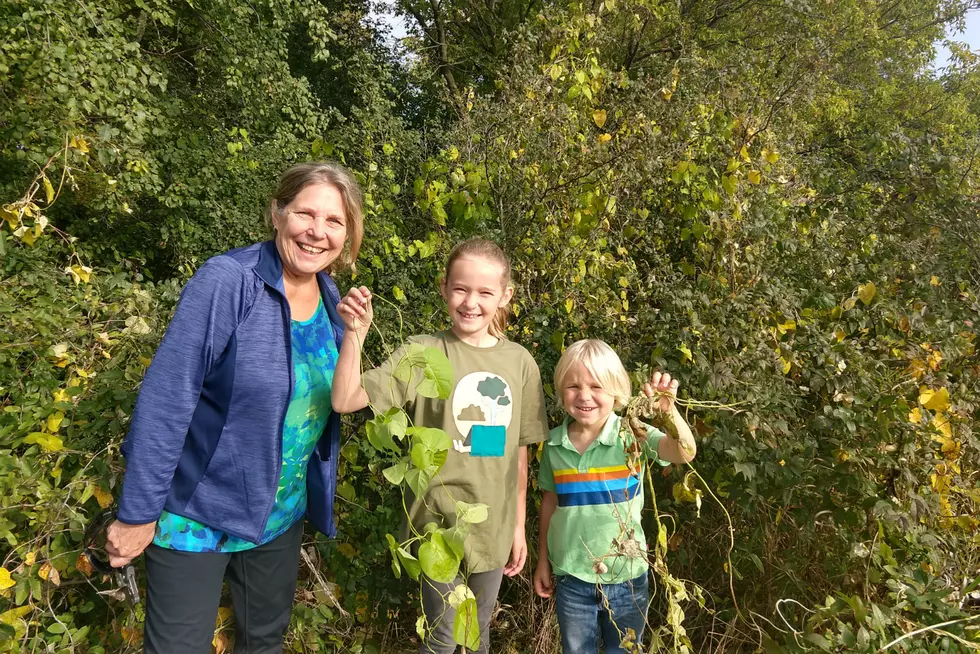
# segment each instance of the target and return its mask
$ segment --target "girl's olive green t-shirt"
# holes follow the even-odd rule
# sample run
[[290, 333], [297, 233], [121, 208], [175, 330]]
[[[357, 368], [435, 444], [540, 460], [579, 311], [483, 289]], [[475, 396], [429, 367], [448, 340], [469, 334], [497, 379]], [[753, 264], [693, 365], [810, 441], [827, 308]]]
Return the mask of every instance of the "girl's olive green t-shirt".
[[[548, 435], [545, 401], [538, 367], [529, 352], [518, 344], [501, 338], [493, 347], [479, 348], [462, 341], [449, 330], [438, 334], [412, 337], [379, 367], [363, 374], [362, 381], [375, 412], [382, 413], [395, 406], [404, 407], [414, 425], [442, 429], [453, 442], [442, 469], [422, 497], [411, 502], [409, 516], [415, 529], [421, 531], [429, 521], [447, 529], [456, 525], [456, 501], [488, 504], [488, 519], [472, 526], [464, 543], [464, 560], [470, 573], [491, 571], [504, 566], [509, 559], [516, 522], [517, 474], [519, 447], [544, 441]], [[412, 343], [438, 348], [447, 356], [453, 368], [453, 387], [448, 400], [432, 399], [415, 394], [416, 383], [405, 383], [395, 378], [393, 372]]]

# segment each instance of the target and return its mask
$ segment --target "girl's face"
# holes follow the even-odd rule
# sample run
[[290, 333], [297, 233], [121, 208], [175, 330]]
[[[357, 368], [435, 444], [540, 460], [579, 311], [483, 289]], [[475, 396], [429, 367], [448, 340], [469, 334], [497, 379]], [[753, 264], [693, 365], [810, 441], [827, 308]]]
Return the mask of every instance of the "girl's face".
[[323, 183], [308, 185], [300, 191], [275, 219], [276, 234], [275, 241], [286, 273], [293, 277], [300, 278], [311, 276], [323, 270], [336, 260], [343, 250], [347, 237], [347, 219], [341, 194], [333, 185]]
[[581, 362], [576, 362], [569, 369], [564, 379], [561, 391], [563, 407], [570, 417], [584, 427], [604, 426], [614, 408], [615, 400], [593, 376], [585, 365]]
[[479, 345], [480, 341], [488, 334], [489, 328], [498, 308], [504, 307], [512, 297], [513, 289], [503, 285], [503, 269], [500, 264], [478, 256], [462, 256], [454, 262], [442, 287], [442, 294], [447, 304], [453, 323], [453, 331], [460, 339]]

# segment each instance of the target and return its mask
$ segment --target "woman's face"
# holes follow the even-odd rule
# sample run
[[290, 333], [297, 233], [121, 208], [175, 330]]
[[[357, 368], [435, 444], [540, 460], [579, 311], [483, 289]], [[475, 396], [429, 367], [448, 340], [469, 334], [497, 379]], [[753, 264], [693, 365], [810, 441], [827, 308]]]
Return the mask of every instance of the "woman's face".
[[284, 273], [293, 277], [309, 277], [325, 269], [336, 260], [343, 250], [347, 239], [347, 219], [341, 194], [336, 187], [326, 183], [310, 184], [302, 189], [274, 220], [276, 231], [275, 241], [284, 267]]

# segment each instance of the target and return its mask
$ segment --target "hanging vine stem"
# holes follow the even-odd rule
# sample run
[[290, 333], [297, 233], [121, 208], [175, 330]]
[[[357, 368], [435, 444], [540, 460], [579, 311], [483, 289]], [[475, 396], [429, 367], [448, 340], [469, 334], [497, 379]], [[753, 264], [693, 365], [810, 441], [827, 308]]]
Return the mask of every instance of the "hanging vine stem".
[[[401, 542], [389, 533], [386, 537], [392, 558], [392, 569], [397, 579], [404, 570], [419, 585], [420, 597], [425, 589], [423, 575], [434, 582], [456, 585], [442, 600], [455, 611], [452, 628], [452, 640], [466, 651], [478, 649], [480, 636], [475, 596], [468, 586], [468, 571], [464, 569], [464, 545], [472, 526], [488, 519], [488, 506], [481, 503], [472, 504], [454, 499], [439, 475], [453, 442], [442, 429], [415, 424], [396, 400], [395, 381], [413, 388], [417, 396], [438, 400], [448, 400], [453, 383], [454, 374], [449, 360], [441, 349], [409, 341], [401, 351], [391, 347], [377, 323], [372, 321], [388, 357], [394, 357], [396, 351], [402, 352], [391, 371], [390, 388], [392, 395], [391, 409], [380, 411], [372, 402], [367, 402], [376, 416], [365, 424], [367, 439], [379, 454], [393, 454], [399, 457], [396, 463], [383, 469], [382, 474], [389, 483], [401, 488], [401, 504], [409, 529], [409, 538]], [[433, 481], [441, 485], [455, 508], [455, 523], [447, 528], [434, 520], [419, 530], [407, 501], [408, 485], [416, 500], [428, 507], [426, 495]], [[426, 616], [424, 609], [416, 625], [416, 630], [423, 639], [431, 626], [431, 616]], [[384, 297], [372, 295], [393, 308], [398, 316], [399, 336], [403, 338], [404, 322], [400, 307]], [[355, 333], [361, 351], [363, 347], [360, 334]], [[364, 361], [362, 356], [358, 365], [364, 373]]]
[[[627, 450], [628, 464], [635, 469], [639, 464], [646, 436], [646, 427], [640, 418], [649, 420], [651, 424], [665, 432], [672, 438], [679, 441], [679, 435], [672, 419], [658, 407], [660, 399], [670, 394], [656, 390], [652, 396], [640, 395], [631, 399], [625, 410], [625, 421], [623, 429], [632, 432], [632, 444]], [[680, 585], [683, 591], [683, 583], [671, 575], [666, 566], [667, 532], [660, 512], [649, 466], [647, 466], [645, 477], [655, 521], [659, 530], [654, 551], [654, 570], [664, 583], [669, 603], [677, 602], [680, 594], [686, 599], [686, 592], [676, 593], [676, 585]], [[753, 618], [747, 618], [740, 607], [734, 587], [734, 568], [731, 557], [735, 547], [734, 526], [730, 513], [717, 495], [694, 466], [688, 461], [689, 470], [685, 477], [684, 486], [689, 492], [687, 477], [693, 476], [721, 509], [725, 517], [728, 531], [728, 545], [726, 551], [726, 572], [729, 590], [738, 619], [754, 628], [761, 636], [763, 629]], [[741, 412], [738, 408], [751, 402], [747, 401], [728, 403], [675, 398], [674, 403], [687, 409], [697, 408]], [[684, 641], [686, 637], [682, 627], [670, 623], [672, 619], [668, 614], [668, 623], [672, 627], [675, 643]], [[700, 507], [700, 499], [695, 496]]]

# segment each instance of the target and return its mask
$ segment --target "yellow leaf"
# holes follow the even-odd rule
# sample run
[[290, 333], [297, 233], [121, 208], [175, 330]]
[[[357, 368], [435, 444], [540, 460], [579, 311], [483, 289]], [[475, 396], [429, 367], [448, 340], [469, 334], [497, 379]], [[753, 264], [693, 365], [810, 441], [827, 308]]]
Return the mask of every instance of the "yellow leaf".
[[101, 508], [104, 509], [108, 508], [113, 502], [113, 498], [112, 494], [106, 491], [100, 485], [94, 485], [93, 488], [92, 493]]
[[835, 339], [838, 343], [842, 341], [846, 336], [846, 332], [842, 329], [839, 328], [835, 330], [834, 335]]
[[565, 304], [564, 304], [566, 312], [570, 314], [574, 306], [574, 301], [570, 298], [565, 300]]
[[792, 331], [796, 329], [796, 320], [790, 320], [782, 323], [777, 324], [777, 328], [780, 333], [785, 333], [788, 331]]
[[30, 604], [9, 610], [0, 615], [0, 622], [11, 626], [15, 625], [16, 621], [32, 611], [33, 607]]
[[405, 301], [406, 297], [403, 290], [397, 286], [393, 286], [393, 294], [396, 300], [403, 302]]
[[869, 282], [858, 287], [858, 297], [865, 305], [869, 305], [875, 296], [876, 294], [876, 287], [873, 282]]
[[782, 364], [782, 371], [784, 375], [789, 373], [791, 369], [792, 365], [791, 361], [785, 358], [781, 358]]
[[739, 154], [743, 161], [747, 162], [751, 161], [748, 150], [747, 144], [741, 147]]
[[920, 409], [917, 407], [911, 410], [908, 415], [908, 419], [910, 423], [917, 424], [921, 422], [922, 418], [922, 414]]
[[596, 109], [598, 110], [593, 111], [592, 118], [597, 127], [601, 129], [604, 125], [606, 121], [607, 117], [607, 112], [604, 110], [600, 110]]
[[16, 582], [12, 580], [10, 572], [6, 568], [0, 567], [0, 591], [8, 589], [14, 586]]
[[28, 444], [37, 444], [46, 452], [50, 453], [60, 451], [64, 448], [62, 439], [54, 435], [41, 432], [32, 432], [26, 437], [24, 442]]
[[[938, 414], [934, 419], [933, 423], [937, 430], [947, 439], [952, 439], [952, 430], [949, 417], [944, 414]], [[945, 442], [944, 438], [939, 441]]]
[[47, 417], [47, 427], [49, 432], [53, 434], [57, 433], [66, 415], [60, 411], [56, 412]]
[[938, 286], [940, 285], [940, 281], [938, 277], [934, 275], [931, 277], [930, 284], [933, 286]]
[[748, 173], [748, 181], [752, 184], [760, 184], [761, 180], [761, 172], [757, 170], [750, 170]]
[[76, 570], [87, 576], [91, 575], [93, 571], [93, 567], [90, 560], [84, 552], [80, 552], [77, 558], [75, 565]]
[[945, 386], [936, 391], [923, 386], [920, 390], [919, 401], [924, 407], [937, 412], [945, 411], [950, 405], [950, 399], [949, 392]]
[[29, 566], [33, 566], [36, 560], [37, 552], [35, 551], [29, 551], [24, 558], [24, 563]]
[[89, 151], [86, 141], [83, 136], [74, 136], [69, 145], [73, 148], [86, 155]]
[[611, 135], [607, 133], [601, 133], [597, 138], [598, 142], [601, 143], [605, 143], [611, 140]]
[[681, 346], [676, 349], [683, 354], [683, 359], [688, 362], [693, 362], [693, 356], [692, 352], [686, 344], [682, 344]]
[[82, 282], [88, 283], [90, 280], [92, 269], [91, 267], [76, 264], [76, 265], [71, 266], [71, 271], [74, 273], [73, 276], [77, 276]]
[[785, 466], [785, 460], [780, 460], [779, 463], [780, 466]]
[[43, 184], [45, 189], [47, 204], [50, 205], [53, 201], [55, 197], [55, 191], [51, 182], [47, 176], [43, 174]]
[[38, 577], [43, 580], [47, 580], [52, 569], [50, 563], [51, 562], [46, 562], [38, 569], [37, 573]]
[[762, 154], [763, 157], [768, 163], [773, 164], [778, 161], [779, 157], [778, 153], [771, 151], [767, 149], [763, 149]]
[[0, 212], [0, 217], [4, 221], [8, 223], [10, 229], [13, 231], [18, 228], [20, 221], [19, 213], [14, 211], [13, 205], [6, 205]]
[[232, 607], [222, 606], [218, 608], [215, 626], [219, 629], [228, 624], [229, 624], [233, 616], [233, 611]]
[[66, 403], [70, 402], [70, 398], [67, 393], [64, 389], [57, 389], [53, 394], [53, 401], [56, 403]]

